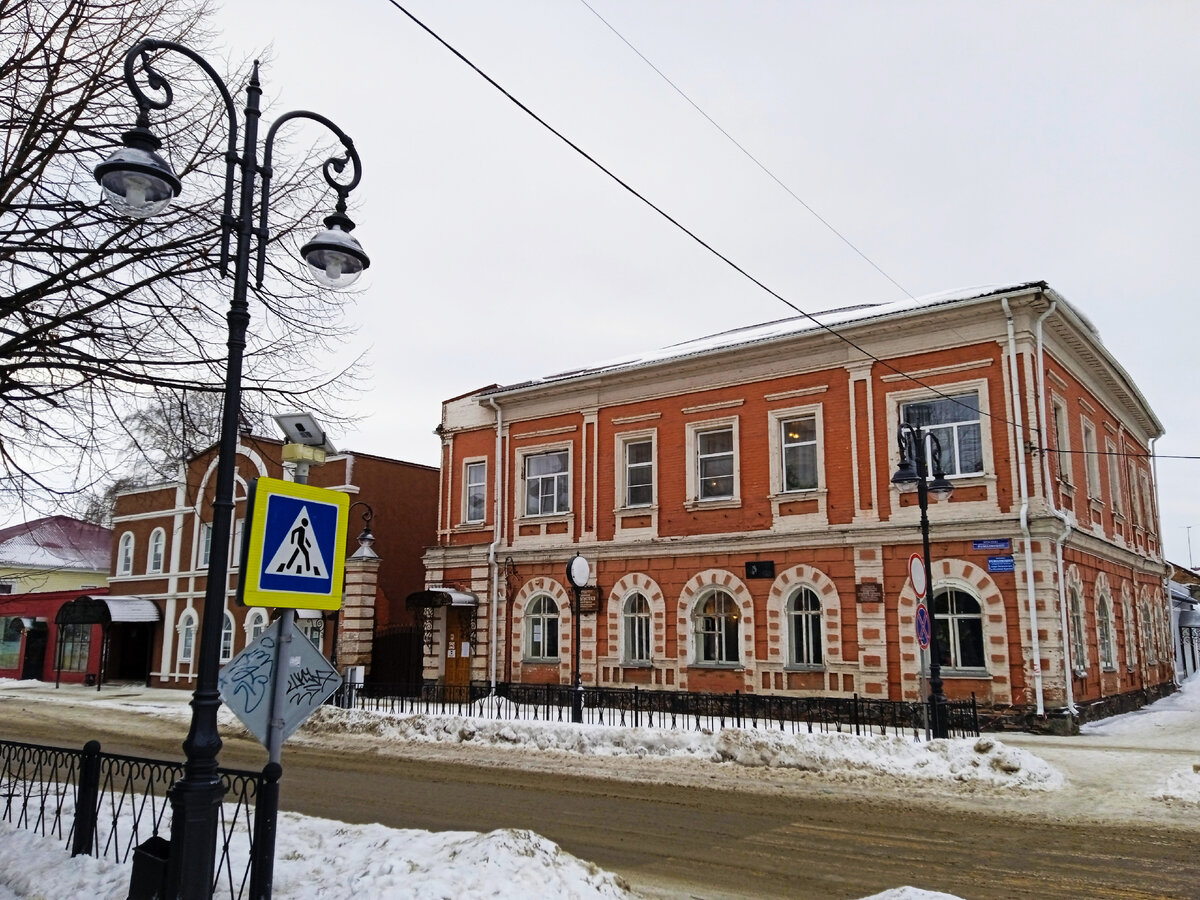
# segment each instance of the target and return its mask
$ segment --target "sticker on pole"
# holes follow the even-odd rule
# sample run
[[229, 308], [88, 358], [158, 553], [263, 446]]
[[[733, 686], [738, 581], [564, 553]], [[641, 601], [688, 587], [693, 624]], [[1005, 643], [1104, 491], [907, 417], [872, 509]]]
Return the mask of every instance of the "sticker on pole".
[[248, 527], [238, 599], [246, 606], [284, 608], [339, 609], [341, 602], [349, 497], [345, 493], [264, 477], [253, 483], [249, 499]]
[[926, 597], [927, 583], [927, 575], [923, 559], [919, 554], [911, 554], [908, 565], [909, 576], [918, 600]]

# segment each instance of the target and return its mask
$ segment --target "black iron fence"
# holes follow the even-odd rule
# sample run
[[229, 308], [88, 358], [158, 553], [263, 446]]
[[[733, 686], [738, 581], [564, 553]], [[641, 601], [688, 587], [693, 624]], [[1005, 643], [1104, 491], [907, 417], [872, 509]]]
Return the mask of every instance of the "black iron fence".
[[[924, 702], [851, 697], [802, 697], [734, 692], [729, 694], [605, 687], [583, 688], [583, 712], [585, 724], [697, 730], [731, 727], [765, 728], [793, 732], [843, 732], [855, 734], [911, 734], [919, 738], [925, 734], [929, 705]], [[494, 691], [484, 683], [459, 686], [436, 684], [404, 685], [345, 683], [330, 702], [345, 707], [405, 714], [425, 714], [570, 723], [573, 687], [565, 685], [497, 684]], [[973, 693], [968, 700], [948, 700], [946, 704], [950, 738], [979, 736], [978, 711]]]
[[[98, 742], [90, 741], [80, 751], [0, 740], [0, 820], [62, 842], [72, 855], [86, 854], [126, 863], [137, 848], [168, 829], [169, 794], [174, 784], [183, 776], [183, 764], [103, 753]], [[260, 895], [253, 889], [258, 876], [255, 850], [261, 825], [255, 821], [255, 799], [265, 786], [263, 773], [220, 768], [219, 773], [227, 793], [222, 807], [213, 895], [233, 900]]]

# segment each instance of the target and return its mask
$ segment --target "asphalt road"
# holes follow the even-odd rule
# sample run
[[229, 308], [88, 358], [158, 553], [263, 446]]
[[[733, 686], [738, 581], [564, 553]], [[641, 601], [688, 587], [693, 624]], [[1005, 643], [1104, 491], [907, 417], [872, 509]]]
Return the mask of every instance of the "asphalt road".
[[[747, 775], [746, 789], [625, 782], [573, 774], [560, 774], [358, 753], [331, 752], [289, 743], [284, 755], [283, 807], [303, 813], [352, 822], [377, 822], [399, 828], [486, 831], [495, 828], [529, 828], [550, 838], [575, 855], [616, 872], [649, 896], [712, 898], [858, 898], [905, 884], [952, 893], [964, 898], [1200, 898], [1200, 838], [1197, 833], [1131, 824], [1119, 826], [1082, 825], [1017, 815], [934, 807], [915, 795], [911, 801], [851, 799], [816, 785], [802, 795], [773, 795]], [[75, 747], [94, 736], [107, 751], [179, 760], [182, 729], [146, 728], [147, 717], [110, 709], [83, 734], [79, 722], [65, 721], [52, 704], [31, 704], [20, 711], [7, 703], [0, 707], [0, 738]], [[227, 740], [222, 765], [255, 769], [266, 761], [261, 747], [246, 739]]]

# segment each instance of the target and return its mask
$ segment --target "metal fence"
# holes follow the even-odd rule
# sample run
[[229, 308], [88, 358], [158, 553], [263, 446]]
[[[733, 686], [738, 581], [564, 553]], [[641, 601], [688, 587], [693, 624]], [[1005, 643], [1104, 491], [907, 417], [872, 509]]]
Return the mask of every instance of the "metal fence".
[[[830, 732], [925, 735], [928, 718], [928, 703], [852, 697], [802, 697], [734, 692], [729, 694], [605, 687], [583, 688], [583, 715], [585, 724], [696, 730], [714, 730], [727, 727], [768, 729], [793, 732]], [[564, 685], [497, 684], [494, 690], [485, 684], [454, 686], [438, 684], [406, 685], [346, 683], [330, 702], [345, 707], [405, 714], [424, 714], [569, 723], [574, 688]], [[967, 700], [948, 700], [946, 704], [950, 738], [979, 736], [978, 712], [974, 694]]]
[[[169, 828], [169, 819], [164, 823], [172, 787], [183, 775], [183, 764], [103, 753], [98, 742], [90, 740], [81, 751], [0, 740], [0, 820], [63, 842], [73, 856], [85, 854], [127, 863], [138, 846]], [[252, 889], [257, 827], [254, 802], [264, 786], [264, 776], [259, 772], [224, 769], [218, 771], [226, 792], [221, 814], [213, 895], [237, 899], [256, 895]]]

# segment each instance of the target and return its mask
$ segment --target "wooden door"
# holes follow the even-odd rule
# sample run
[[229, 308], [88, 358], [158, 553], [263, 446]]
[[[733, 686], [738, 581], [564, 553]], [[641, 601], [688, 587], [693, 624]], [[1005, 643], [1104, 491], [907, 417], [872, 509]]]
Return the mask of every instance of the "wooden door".
[[471, 623], [474, 612], [473, 608], [447, 607], [447, 636], [445, 652], [445, 677], [444, 681], [448, 701], [465, 701], [469, 699], [468, 695], [471, 673]]

